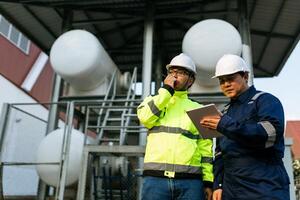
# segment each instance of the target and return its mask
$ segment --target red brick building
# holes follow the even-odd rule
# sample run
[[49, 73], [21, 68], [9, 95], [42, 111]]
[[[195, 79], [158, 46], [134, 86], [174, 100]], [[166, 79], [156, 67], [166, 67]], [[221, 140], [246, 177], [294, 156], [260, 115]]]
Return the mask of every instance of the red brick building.
[[8, 21], [2, 16], [0, 14], [0, 74], [16, 86], [25, 92], [33, 98], [39, 102], [49, 102], [51, 93], [53, 72], [49, 62], [48, 56], [44, 53], [34, 44], [29, 40], [18, 30]]
[[289, 137], [293, 139], [292, 151], [292, 155], [294, 159], [300, 159], [300, 144], [300, 120], [294, 121], [287, 121], [286, 126], [285, 137]]

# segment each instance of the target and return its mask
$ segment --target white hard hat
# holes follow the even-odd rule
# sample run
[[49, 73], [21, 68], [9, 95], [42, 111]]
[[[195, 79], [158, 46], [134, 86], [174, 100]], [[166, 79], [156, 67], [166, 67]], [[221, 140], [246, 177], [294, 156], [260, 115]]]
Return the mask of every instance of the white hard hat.
[[183, 53], [180, 54], [176, 56], [171, 60], [170, 64], [166, 65], [167, 70], [169, 70], [170, 67], [176, 66], [184, 68], [189, 71], [195, 74], [197, 73], [196, 71], [196, 67], [194, 62], [190, 57]]
[[243, 59], [239, 56], [231, 54], [225, 54], [219, 59], [216, 65], [215, 76], [211, 77], [214, 78], [216, 78], [221, 76], [233, 74], [239, 72], [249, 72], [247, 65]]

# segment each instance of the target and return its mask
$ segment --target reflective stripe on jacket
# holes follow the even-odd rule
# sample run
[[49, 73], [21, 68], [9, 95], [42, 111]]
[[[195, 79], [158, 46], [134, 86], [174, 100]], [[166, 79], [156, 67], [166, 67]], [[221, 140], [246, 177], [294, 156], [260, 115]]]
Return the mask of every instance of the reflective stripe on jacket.
[[212, 140], [202, 139], [185, 111], [200, 107], [201, 105], [188, 99], [187, 91], [175, 91], [174, 96], [164, 87], [159, 89], [158, 94], [159, 95], [147, 97], [138, 107], [137, 113], [140, 121], [143, 125], [149, 129], [148, 133], [146, 151], [144, 161], [144, 170], [152, 170], [165, 171], [165, 176], [174, 177], [176, 178], [176, 173], [195, 174], [195, 176], [202, 176], [202, 180], [212, 182], [213, 180], [212, 163]]

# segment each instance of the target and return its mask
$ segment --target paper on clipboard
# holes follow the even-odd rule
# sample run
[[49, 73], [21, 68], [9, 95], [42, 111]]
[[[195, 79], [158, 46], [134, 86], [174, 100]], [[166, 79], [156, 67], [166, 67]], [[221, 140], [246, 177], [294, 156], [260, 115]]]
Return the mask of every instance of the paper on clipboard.
[[200, 122], [202, 118], [209, 116], [214, 116], [218, 115], [220, 116], [222, 115], [215, 105], [216, 104], [209, 104], [202, 107], [195, 109], [187, 111], [186, 111], [191, 120], [199, 132], [200, 135], [205, 139], [209, 139], [217, 137], [222, 136], [222, 134], [215, 130], [206, 128], [202, 126], [201, 126]]

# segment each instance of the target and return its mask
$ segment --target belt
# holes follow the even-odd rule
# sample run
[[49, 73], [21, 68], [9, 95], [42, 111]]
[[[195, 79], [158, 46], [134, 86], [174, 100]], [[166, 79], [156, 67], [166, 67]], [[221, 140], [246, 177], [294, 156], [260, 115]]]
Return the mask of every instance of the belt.
[[184, 173], [180, 172], [180, 173], [166, 171], [152, 170], [144, 170], [143, 172], [143, 176], [150, 176], [166, 178], [183, 179], [198, 179], [202, 180], [202, 175], [196, 174]]

